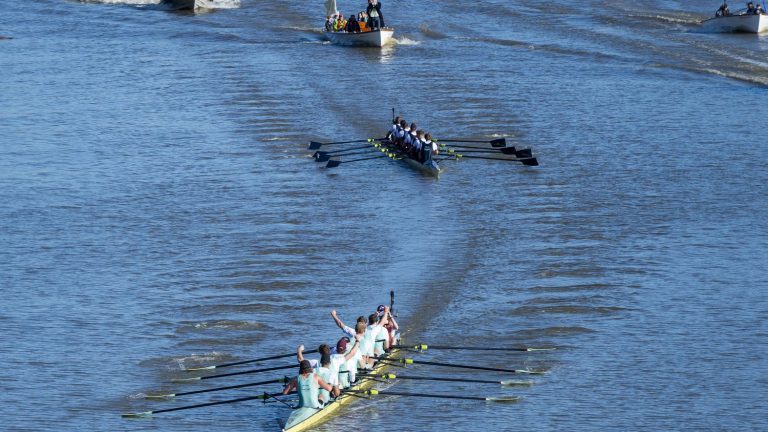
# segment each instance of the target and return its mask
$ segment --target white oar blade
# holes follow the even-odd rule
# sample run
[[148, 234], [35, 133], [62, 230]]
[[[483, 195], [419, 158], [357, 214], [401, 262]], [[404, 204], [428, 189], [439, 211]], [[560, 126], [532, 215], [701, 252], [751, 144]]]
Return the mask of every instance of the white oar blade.
[[200, 371], [211, 370], [216, 369], [216, 366], [207, 366], [205, 367], [201, 367], [189, 368], [185, 369], [185, 371], [190, 372], [196, 371]]
[[151, 417], [153, 413], [153, 411], [147, 411], [146, 412], [130, 413], [126, 413], [122, 414], [123, 419], [124, 418], [142, 418]]
[[550, 351], [555, 350], [557, 349], [553, 347], [551, 348], [527, 348], [526, 350], [527, 352], [546, 351]]
[[521, 374], [538, 375], [542, 375], [547, 374], [547, 371], [538, 371], [530, 370], [524, 369], [526, 370], [520, 369], [515, 369], [515, 373]]
[[504, 381], [500, 381], [501, 386], [532, 386], [535, 382], [531, 380], [506, 380]]
[[193, 382], [201, 380], [201, 377], [195, 377], [191, 378], [177, 378], [171, 379], [172, 384], [173, 383], [186, 383]]
[[177, 395], [173, 394], [165, 394], [161, 395], [145, 395], [144, 399], [151, 400], [162, 400], [174, 398]]

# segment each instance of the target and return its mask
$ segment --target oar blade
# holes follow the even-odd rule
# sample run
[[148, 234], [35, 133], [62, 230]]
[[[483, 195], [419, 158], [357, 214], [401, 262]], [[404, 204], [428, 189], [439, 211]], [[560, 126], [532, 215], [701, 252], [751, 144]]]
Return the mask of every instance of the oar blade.
[[323, 153], [324, 152], [317, 152], [315, 155], [315, 161], [318, 162], [326, 162], [330, 160], [331, 159], [331, 155]]
[[528, 158], [532, 157], [532, 151], [529, 147], [529, 149], [523, 149], [515, 151], [514, 153], [517, 157], [522, 158]]
[[503, 380], [505, 381], [500, 381], [501, 386], [514, 387], [529, 387], [533, 385], [535, 381], [529, 380]]
[[548, 348], [526, 348], [526, 351], [530, 352], [545, 351], [552, 351], [558, 349], [554, 347], [550, 347]]
[[127, 413], [122, 414], [123, 419], [124, 418], [144, 418], [151, 417], [153, 413], [153, 411], [145, 411], [147, 412]]
[[311, 141], [309, 146], [308, 149], [311, 150], [316, 150], [320, 148], [323, 144], [323, 143], [312, 141]]
[[490, 141], [491, 146], [494, 147], [506, 147], [506, 140], [505, 138], [501, 138], [499, 139], [495, 139]]
[[538, 371], [526, 369], [516, 369], [515, 368], [514, 373], [520, 374], [537, 375], [544, 375], [548, 373], [545, 371]]
[[521, 397], [515, 396], [501, 396], [499, 397], [488, 397], [487, 396], [486, 401], [492, 402], [505, 403], [514, 403], [519, 401]]
[[144, 399], [149, 400], [165, 400], [173, 398], [177, 395], [175, 394], [164, 394], [162, 395], [146, 395], [145, 394]]
[[519, 160], [523, 165], [528, 166], [538, 166], [539, 164], [537, 159], [533, 157], [529, 157], [531, 158], [527, 158], [519, 159]]
[[172, 384], [173, 383], [189, 383], [199, 381], [203, 378], [200, 377], [194, 377], [190, 378], [175, 378], [171, 379]]
[[204, 366], [206, 367], [202, 367], [186, 368], [185, 371], [188, 372], [201, 371], [212, 370], [216, 369], [216, 366]]
[[509, 155], [513, 155], [517, 156], [518, 154], [518, 152], [515, 147], [504, 147], [499, 149], [499, 151], [501, 151], [501, 153]]
[[332, 159], [328, 161], [326, 165], [326, 168], [335, 168], [341, 165], [342, 161]]

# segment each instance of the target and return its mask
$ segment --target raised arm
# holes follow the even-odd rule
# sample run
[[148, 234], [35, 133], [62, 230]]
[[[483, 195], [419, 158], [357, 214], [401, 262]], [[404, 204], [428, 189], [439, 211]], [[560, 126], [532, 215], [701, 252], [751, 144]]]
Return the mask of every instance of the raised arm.
[[300, 364], [304, 359], [303, 353], [304, 347], [303, 345], [299, 345], [297, 348], [297, 359]]
[[359, 334], [355, 334], [354, 337], [355, 340], [351, 350], [350, 349], [349, 353], [345, 354], [344, 359], [346, 361], [348, 361], [354, 357], [357, 353], [360, 341], [361, 336]]
[[344, 324], [337, 315], [337, 314], [336, 310], [332, 310], [331, 313], [331, 315], [335, 322], [337, 326], [343, 330], [344, 330], [346, 326]]

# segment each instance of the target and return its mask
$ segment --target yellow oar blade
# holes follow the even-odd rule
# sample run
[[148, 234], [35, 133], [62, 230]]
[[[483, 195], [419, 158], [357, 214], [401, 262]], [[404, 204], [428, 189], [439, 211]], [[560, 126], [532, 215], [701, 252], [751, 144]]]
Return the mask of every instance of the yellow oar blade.
[[519, 402], [518, 401], [522, 398], [515, 396], [504, 396], [502, 397], [488, 397], [487, 396], [486, 401], [492, 402], [509, 403]]

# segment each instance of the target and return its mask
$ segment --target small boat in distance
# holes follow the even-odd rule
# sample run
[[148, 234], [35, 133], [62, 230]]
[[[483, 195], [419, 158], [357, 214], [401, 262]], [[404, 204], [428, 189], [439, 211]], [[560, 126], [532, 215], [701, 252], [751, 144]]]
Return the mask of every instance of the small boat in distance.
[[193, 10], [204, 9], [208, 8], [208, 0], [161, 0], [160, 5], [165, 7], [169, 10]]
[[753, 6], [752, 2], [747, 3], [751, 8], [744, 9], [731, 13], [728, 8], [727, 4], [723, 3], [718, 10], [715, 17], [706, 20], [702, 22], [701, 27], [702, 31], [717, 33], [729, 33], [733, 32], [752, 33], [760, 33], [768, 31], [768, 15], [763, 11], [761, 5]]
[[[394, 29], [386, 27], [372, 29], [362, 22], [359, 23], [361, 30], [359, 31], [348, 32], [344, 30], [334, 30], [330, 22], [327, 21], [322, 33], [327, 40], [334, 44], [346, 46], [355, 46], [384, 47], [392, 38], [394, 33]], [[335, 0], [326, 0], [325, 4], [326, 18], [329, 20], [335, 20], [340, 14], [337, 9]]]

